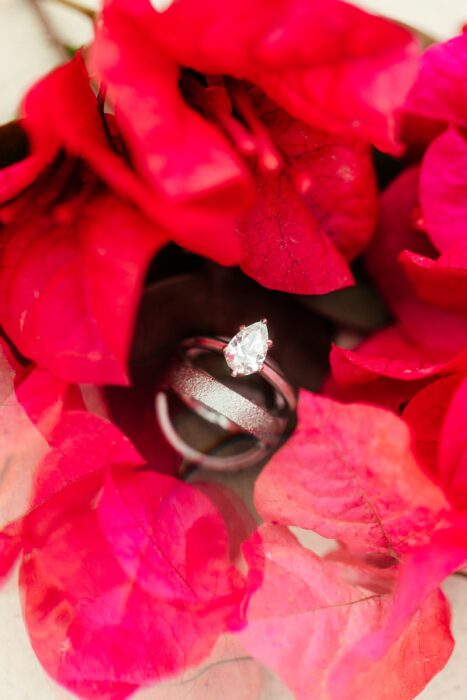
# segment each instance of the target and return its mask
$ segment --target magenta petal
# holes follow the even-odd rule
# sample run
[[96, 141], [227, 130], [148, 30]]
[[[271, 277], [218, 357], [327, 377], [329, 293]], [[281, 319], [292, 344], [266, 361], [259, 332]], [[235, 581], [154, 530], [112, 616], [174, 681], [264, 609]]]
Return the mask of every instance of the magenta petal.
[[152, 594], [167, 601], [216, 607], [236, 603], [242, 580], [229, 563], [229, 543], [224, 522], [211, 501], [194, 487], [169, 476], [149, 471], [125, 475], [112, 472], [108, 476], [98, 508], [98, 515], [102, 530], [126, 574], [138, 581], [139, 585]]
[[437, 258], [437, 253], [427, 235], [416, 229], [416, 220], [420, 218], [418, 189], [419, 185], [419, 168], [413, 167], [406, 170], [388, 186], [381, 198], [379, 225], [368, 249], [366, 258], [369, 272], [403, 329], [405, 336], [411, 339], [414, 344], [424, 348], [427, 355], [434, 354], [446, 359], [462, 351], [467, 345], [467, 325], [464, 314], [440, 308], [418, 298], [399, 260], [400, 255], [405, 249], [428, 258]]
[[465, 75], [467, 68], [467, 36], [463, 34], [448, 41], [429, 47], [420, 59], [419, 74], [407, 98], [405, 108], [408, 112], [431, 119], [461, 126], [467, 126], [467, 96], [465, 84]]
[[422, 162], [420, 185], [420, 199], [426, 228], [431, 240], [439, 251], [445, 251], [456, 245], [465, 246], [467, 207], [466, 201], [467, 197], [467, 141], [465, 136], [455, 129], [451, 128], [437, 138], [429, 147]]
[[21, 578], [26, 622], [33, 647], [43, 666], [54, 679], [82, 697], [94, 700], [125, 698], [139, 686], [182, 671], [201, 660], [211, 649], [219, 630], [219, 622], [167, 604], [141, 589], [136, 581], [127, 577], [119, 566], [101, 533], [95, 514], [90, 512], [79, 515], [71, 515], [50, 533], [46, 540], [39, 540], [26, 555], [22, 565]]

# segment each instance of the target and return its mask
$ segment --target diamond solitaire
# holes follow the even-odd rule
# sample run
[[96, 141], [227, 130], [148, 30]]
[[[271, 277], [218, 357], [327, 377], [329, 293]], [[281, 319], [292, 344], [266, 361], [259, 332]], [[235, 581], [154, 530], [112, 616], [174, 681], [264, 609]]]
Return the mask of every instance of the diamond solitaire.
[[230, 341], [224, 350], [224, 355], [227, 363], [232, 372], [232, 376], [246, 376], [261, 371], [266, 358], [267, 353], [272, 344], [268, 337], [267, 320], [263, 320], [252, 324], [248, 326], [242, 326], [239, 331]]

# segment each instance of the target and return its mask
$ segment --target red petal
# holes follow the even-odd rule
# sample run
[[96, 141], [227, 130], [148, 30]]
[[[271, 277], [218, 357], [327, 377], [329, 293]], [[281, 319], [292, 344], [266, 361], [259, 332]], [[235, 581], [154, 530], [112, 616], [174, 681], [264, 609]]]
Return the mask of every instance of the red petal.
[[257, 174], [258, 201], [241, 225], [242, 236], [245, 258], [242, 268], [245, 272], [266, 287], [299, 294], [321, 294], [353, 284], [353, 278], [347, 264], [318, 221], [310, 212], [285, 173], [273, 173], [268, 175]]
[[460, 246], [442, 254], [436, 261], [406, 250], [401, 254], [400, 259], [418, 297], [439, 307], [458, 311], [466, 314], [467, 323], [467, 246]]
[[359, 583], [359, 579], [365, 580], [367, 572], [354, 563], [348, 566], [340, 562], [321, 560], [315, 554], [301, 547], [291, 534], [280, 528], [264, 526], [245, 544], [245, 552], [251, 566], [259, 558], [265, 565], [263, 586], [253, 594], [247, 613], [248, 625], [241, 635], [246, 647], [258, 658], [277, 673], [293, 692], [296, 699], [332, 700], [386, 700], [393, 697], [403, 700], [411, 700], [445, 664], [451, 652], [453, 643], [448, 626], [449, 617], [445, 600], [440, 593], [434, 594], [419, 613], [407, 621], [398, 638], [378, 662], [349, 674], [344, 684], [329, 683], [343, 656], [351, 651], [368, 631], [377, 629], [388, 619], [393, 595], [377, 592]]
[[439, 471], [440, 479], [458, 509], [465, 512], [467, 508], [467, 436], [465, 428], [467, 421], [467, 377], [456, 390], [448, 409], [441, 433], [439, 456]]
[[274, 144], [285, 157], [288, 170], [310, 213], [320, 227], [331, 239], [347, 260], [352, 260], [365, 249], [374, 231], [377, 211], [377, 198], [375, 178], [370, 149], [365, 143], [349, 138], [341, 137], [311, 128], [304, 123], [293, 118], [258, 91], [250, 88], [249, 93], [256, 111], [260, 116]]
[[166, 53], [177, 63], [207, 73], [227, 74], [259, 84], [274, 99], [296, 117], [325, 130], [357, 134], [385, 149], [394, 148], [394, 113], [402, 105], [416, 71], [417, 45], [410, 33], [387, 20], [371, 15], [338, 0], [328, 0], [319, 4], [293, 0], [239, 2], [228, 6], [207, 0], [194, 4], [189, 0], [179, 0], [162, 13], [151, 10], [148, 3], [108, 0], [104, 23], [113, 8], [120, 7], [133, 15], [150, 34], [160, 53]]
[[185, 103], [179, 85], [179, 68], [154, 47], [145, 23], [136, 23], [130, 15], [120, 13], [116, 7], [106, 12], [104, 24], [95, 42], [93, 59], [110, 90], [109, 97], [114, 103], [117, 120], [127, 140], [135, 164], [144, 181], [161, 197], [176, 206], [173, 219], [174, 237], [181, 244], [225, 264], [238, 263], [242, 256], [240, 241], [233, 224], [251, 203], [253, 194], [248, 172], [221, 132]]
[[358, 376], [352, 364], [348, 362], [348, 358], [340, 354], [334, 347], [331, 353], [331, 359], [336, 372], [336, 377], [329, 375], [321, 388], [321, 393], [329, 397], [345, 403], [365, 403], [385, 407], [399, 414], [416, 393], [426, 384], [426, 380], [411, 382], [391, 379], [374, 375], [370, 373], [365, 375], [365, 381], [361, 383], [339, 383], [336, 378], [342, 376], [346, 377], [349, 370], [349, 377]]
[[[122, 197], [134, 202], [160, 227], [169, 232], [179, 244], [201, 254], [210, 255], [222, 263], [237, 263], [241, 256], [238, 236], [233, 229], [234, 222], [250, 203], [252, 195], [251, 186], [245, 170], [234, 157], [230, 168], [238, 171], [235, 181], [207, 192], [183, 198], [167, 195], [160, 186], [137, 174], [129, 163], [116, 152], [126, 149], [119, 146], [120, 135], [112, 133], [110, 140], [104, 126], [82, 57], [79, 53], [71, 62], [55, 70], [29, 92], [24, 102], [25, 126], [36, 142], [40, 139], [63, 146], [67, 152], [85, 159], [92, 169]], [[151, 161], [151, 167], [155, 168], [163, 165], [159, 158], [162, 146]], [[106, 114], [107, 131], [112, 131], [113, 118]], [[229, 153], [228, 143], [214, 132], [215, 136]], [[177, 124], [177, 133], [190, 125]], [[195, 124], [202, 120], [193, 112]], [[184, 163], [186, 159], [177, 159], [177, 164]], [[147, 106], [145, 101], [138, 113]]]
[[427, 540], [449, 507], [441, 491], [422, 472], [416, 463], [410, 450], [410, 434], [403, 422], [389, 411], [363, 405], [346, 405], [309, 393], [302, 393], [299, 405], [298, 426], [288, 443], [275, 454], [256, 482], [255, 501], [259, 513], [266, 520], [313, 530], [326, 537], [338, 539], [354, 550], [385, 552], [393, 557], [417, 544]]
[[229, 545], [227, 533], [222, 518], [209, 499], [194, 487], [168, 476], [151, 472], [135, 474], [109, 474], [98, 508], [99, 521], [105, 536], [127, 576], [138, 581], [139, 585], [150, 593], [170, 602], [199, 603], [214, 607], [231, 605], [238, 601], [241, 580], [229, 563]]
[[357, 351], [352, 351], [336, 346], [332, 348], [330, 359], [333, 375], [338, 382], [344, 384], [364, 383], [379, 377], [385, 377], [396, 380], [413, 382], [440, 374], [465, 368], [467, 364], [467, 353], [462, 353], [449, 362], [432, 350], [431, 352], [413, 343], [398, 326], [390, 326], [377, 332], [358, 347]]
[[[66, 380], [75, 382], [104, 383], [125, 383], [127, 379], [126, 363], [137, 305], [146, 269], [153, 254], [162, 243], [159, 232], [135, 210], [110, 195], [77, 196], [51, 210], [47, 200], [43, 205], [36, 199], [42, 195], [39, 182], [24, 201], [20, 200], [12, 211], [13, 221], [4, 227], [0, 251], [0, 261], [3, 271], [0, 281], [0, 317], [3, 327], [22, 353]], [[53, 193], [66, 185], [61, 179], [46, 183]]]
[[16, 163], [0, 168], [0, 204], [12, 199], [34, 182], [41, 173], [52, 161], [56, 154], [56, 150], [53, 144], [44, 144], [43, 148], [30, 152], [26, 158]]
[[[297, 64], [290, 70], [274, 67], [260, 72], [257, 81], [270, 95], [297, 117], [319, 128], [334, 132], [357, 136], [372, 143], [379, 149], [396, 153], [400, 151], [396, 137], [396, 119], [415, 75], [418, 56], [418, 44], [409, 32], [382, 18], [364, 12], [358, 8], [337, 0], [311, 4], [295, 0], [295, 18], [300, 27], [294, 26], [299, 39], [291, 31], [286, 39], [297, 59]], [[274, 54], [283, 41], [283, 35], [278, 39], [271, 37], [271, 43]]]
[[382, 196], [381, 201], [379, 226], [368, 249], [367, 260], [369, 271], [384, 297], [403, 327], [405, 335], [412, 339], [413, 343], [425, 349], [428, 357], [439, 354], [440, 357], [446, 359], [462, 351], [467, 345], [467, 325], [464, 314], [442, 309], [417, 298], [398, 258], [404, 249], [427, 257], [436, 258], [437, 253], [426, 236], [415, 229], [415, 223], [418, 207], [418, 168], [408, 169], [389, 186]]
[[415, 395], [409, 403], [403, 413], [403, 419], [409, 425], [412, 435], [412, 448], [417, 459], [435, 479], [440, 480], [439, 445], [441, 430], [452, 396], [459, 384], [461, 378], [460, 374], [440, 379], [429, 384]]

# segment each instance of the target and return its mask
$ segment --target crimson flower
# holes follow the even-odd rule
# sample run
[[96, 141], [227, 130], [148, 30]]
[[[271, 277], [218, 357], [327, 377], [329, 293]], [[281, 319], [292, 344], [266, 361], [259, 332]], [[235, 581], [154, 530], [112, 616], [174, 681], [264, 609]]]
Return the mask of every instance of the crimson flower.
[[[438, 123], [437, 134], [429, 145], [420, 165], [408, 169], [387, 188], [382, 197], [377, 232], [367, 252], [368, 269], [396, 318], [397, 324], [365, 341], [356, 353], [334, 348], [331, 358], [335, 379], [342, 385], [367, 385], [377, 383], [370, 392], [392, 400], [398, 383], [399, 396], [407, 398], [425, 378], [465, 371], [467, 364], [467, 267], [465, 232], [467, 178], [465, 174], [466, 143], [464, 130], [467, 117], [464, 95], [463, 69], [467, 59], [467, 36], [462, 36], [428, 49], [423, 57], [418, 77], [407, 99], [405, 108], [408, 119], [416, 118], [419, 126], [429, 120]], [[403, 388], [401, 384], [408, 382], [414, 386]], [[391, 379], [390, 386], [380, 378]]]
[[[234, 9], [214, 2], [177, 1], [162, 13], [155, 10], [147, 0], [133, 2], [114, 0], [105, 3], [92, 53], [92, 63], [100, 76], [137, 169], [145, 180], [169, 197], [187, 205], [212, 198], [216, 192], [226, 193], [232, 182], [232, 163], [242, 163], [242, 175], [256, 186], [256, 205], [247, 207], [235, 230], [238, 247], [236, 258], [229, 259], [265, 286], [296, 293], [319, 294], [351, 284], [352, 276], [346, 263], [362, 251], [372, 233], [375, 213], [374, 187], [367, 143], [372, 141], [384, 148], [393, 148], [395, 114], [410, 86], [416, 64], [417, 44], [406, 30], [340, 2], [330, 1], [318, 6], [303, 2], [237, 3]], [[206, 239], [205, 251], [216, 259], [226, 260], [224, 237]], [[192, 240], [189, 247], [202, 246], [201, 240]]]

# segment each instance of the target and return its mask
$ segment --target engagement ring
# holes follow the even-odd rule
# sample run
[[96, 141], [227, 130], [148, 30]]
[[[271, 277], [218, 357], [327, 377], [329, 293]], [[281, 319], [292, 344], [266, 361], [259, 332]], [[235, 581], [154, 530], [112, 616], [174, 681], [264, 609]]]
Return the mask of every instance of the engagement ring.
[[[190, 461], [211, 469], [226, 470], [241, 469], [259, 462], [279, 446], [290, 432], [296, 409], [296, 393], [275, 363], [266, 356], [272, 345], [268, 332], [267, 321], [263, 320], [247, 326], [242, 326], [237, 334], [231, 339], [208, 337], [198, 337], [183, 341], [179, 358], [171, 367], [161, 389], [157, 394], [155, 401], [158, 420], [167, 439], [178, 452]], [[177, 396], [199, 416], [210, 423], [220, 426], [229, 435], [245, 434], [255, 438], [253, 446], [237, 454], [226, 456], [206, 454], [188, 444], [175, 427], [170, 413], [168, 395], [171, 391]], [[244, 385], [241, 390], [238, 383], [256, 373], [272, 390], [272, 405], [261, 405], [246, 395], [248, 387]], [[233, 380], [222, 381], [198, 365], [199, 358], [213, 353], [223, 354]]]

